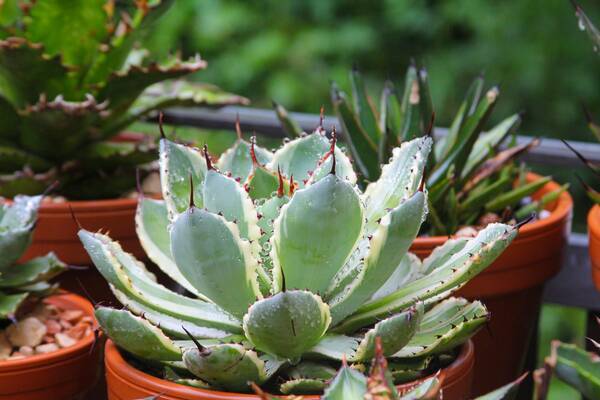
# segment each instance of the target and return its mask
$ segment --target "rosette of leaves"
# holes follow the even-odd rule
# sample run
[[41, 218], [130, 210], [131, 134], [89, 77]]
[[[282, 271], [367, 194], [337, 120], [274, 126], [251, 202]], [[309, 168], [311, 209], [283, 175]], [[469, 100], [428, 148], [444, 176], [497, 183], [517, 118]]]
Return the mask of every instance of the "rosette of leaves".
[[92, 260], [125, 309], [98, 308], [95, 314], [104, 332], [128, 355], [130, 361], [174, 382], [200, 387], [247, 393], [250, 381], [279, 394], [320, 392], [344, 359], [358, 368], [367, 368], [375, 352], [375, 338], [379, 336], [395, 382], [415, 379], [446, 363], [460, 346], [486, 322], [489, 315], [482, 303], [458, 298], [451, 295], [496, 259], [516, 235], [518, 227], [492, 223], [474, 238], [450, 240], [423, 261], [407, 252], [427, 214], [427, 194], [422, 185], [423, 172], [432, 139], [417, 138], [402, 144], [383, 168], [379, 179], [362, 192], [348, 157], [320, 126], [314, 133], [288, 141], [273, 153], [239, 137], [235, 144], [214, 163], [206, 152], [162, 138], [159, 148], [163, 200], [140, 198], [137, 215], [137, 233], [149, 258], [168, 276], [188, 291], [183, 296], [158, 283], [154, 275], [106, 235], [82, 230], [78, 233]]
[[[426, 169], [427, 183], [429, 190], [429, 216], [422, 233], [434, 235], [451, 235], [464, 226], [482, 227], [493, 221], [522, 220], [541, 210], [566, 190], [566, 186], [531, 203], [530, 196], [551, 180], [548, 176], [529, 183], [526, 178], [527, 170], [513, 160], [537, 144], [536, 138], [527, 144], [517, 144], [514, 133], [521, 119], [520, 115], [515, 114], [486, 130], [488, 120], [501, 91], [495, 86], [485, 90], [483, 76], [476, 78], [469, 89], [451, 125], [444, 136], [433, 136], [434, 111], [426, 69], [411, 65], [407, 70], [404, 88], [401, 92], [390, 80], [386, 82], [377, 106], [368, 93], [360, 72], [355, 67], [350, 74], [352, 96], [347, 95], [334, 83], [331, 88], [332, 102], [343, 129], [343, 139], [347, 145], [363, 186], [378, 179], [380, 175], [380, 165], [386, 163], [395, 147], [414, 138], [429, 136], [433, 142]], [[298, 126], [290, 123], [284, 110], [278, 105], [278, 114], [288, 132], [299, 134]]]
[[7, 0], [0, 3], [0, 195], [11, 197], [17, 194], [39, 194], [54, 181], [59, 180], [58, 193], [73, 199], [90, 199], [116, 197], [135, 186], [132, 171], [155, 158], [156, 150], [153, 142], [149, 140], [135, 143], [111, 140], [133, 122], [155, 110], [170, 106], [216, 106], [235, 103], [245, 103], [246, 99], [222, 91], [215, 86], [174, 81], [205, 68], [207, 63], [198, 57], [185, 61], [175, 58], [159, 63], [148, 59], [146, 51], [136, 47], [136, 42], [171, 5], [173, 0], [144, 0], [117, 3], [113, 0], [95, 0], [71, 2], [59, 0]]
[[21, 264], [16, 262], [25, 252], [30, 244], [37, 217], [37, 213], [42, 197], [15, 196], [13, 203], [7, 203], [0, 197], [0, 326], [8, 320], [13, 319], [19, 308], [30, 296], [37, 297], [43, 297], [49, 295], [57, 289], [57, 285], [47, 282], [51, 279], [66, 270], [66, 265], [57, 259], [53, 252]]

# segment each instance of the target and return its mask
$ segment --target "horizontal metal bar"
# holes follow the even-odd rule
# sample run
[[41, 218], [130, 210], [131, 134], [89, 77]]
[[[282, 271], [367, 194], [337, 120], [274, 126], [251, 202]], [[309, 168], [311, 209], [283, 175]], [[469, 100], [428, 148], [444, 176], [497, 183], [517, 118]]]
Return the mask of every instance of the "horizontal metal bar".
[[[165, 121], [170, 124], [191, 126], [203, 128], [218, 129], [228, 129], [233, 131], [236, 119], [239, 115], [242, 130], [249, 132], [253, 132], [276, 137], [283, 137], [284, 133], [273, 110], [234, 106], [230, 106], [219, 109], [192, 108], [176, 108], [165, 111]], [[528, 162], [549, 165], [580, 167], [581, 163], [577, 158], [560, 140], [552, 139], [543, 139], [541, 144], [524, 155], [523, 159]], [[592, 161], [600, 163], [600, 144], [574, 141], [568, 142], [586, 158]], [[320, 115], [292, 112], [290, 114], [306, 132], [310, 132], [318, 126]], [[343, 130], [335, 116], [326, 116], [324, 120], [324, 127], [329, 130], [335, 125], [338, 132]], [[518, 141], [522, 143], [531, 141], [531, 137], [519, 136]], [[435, 128], [436, 135], [444, 135], [446, 131], [444, 128]]]

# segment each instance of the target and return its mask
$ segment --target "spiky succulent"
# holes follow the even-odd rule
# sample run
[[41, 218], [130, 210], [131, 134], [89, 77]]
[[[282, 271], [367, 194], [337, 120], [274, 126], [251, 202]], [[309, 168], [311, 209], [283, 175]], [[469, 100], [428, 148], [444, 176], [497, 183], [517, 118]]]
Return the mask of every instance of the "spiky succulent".
[[[442, 381], [437, 374], [407, 388], [399, 389], [395, 387], [393, 376], [389, 370], [388, 363], [383, 353], [381, 338], [377, 337], [374, 357], [371, 364], [368, 376], [362, 373], [359, 369], [350, 367], [345, 362], [329, 383], [320, 399], [325, 400], [439, 400], [443, 399]], [[474, 400], [506, 400], [511, 399], [525, 375], [519, 379]], [[262, 400], [273, 400], [284, 399], [264, 392], [259, 387], [253, 386], [256, 392]], [[303, 400], [302, 396], [291, 399], [285, 397], [289, 400]]]
[[416, 138], [395, 149], [379, 180], [370, 184], [364, 193], [356, 186], [356, 175], [347, 156], [320, 126], [315, 132], [286, 142], [275, 154], [241, 138], [218, 159], [218, 171], [207, 153], [162, 138], [160, 145], [161, 182], [164, 200], [140, 199], [137, 216], [137, 233], [148, 256], [163, 272], [188, 291], [190, 296], [181, 295], [156, 282], [154, 275], [106, 235], [81, 230], [79, 236], [95, 264], [127, 311], [101, 307], [95, 314], [106, 334], [143, 366], [162, 369], [164, 377], [185, 384], [236, 391], [248, 391], [249, 380], [283, 393], [320, 392], [344, 358], [357, 366], [369, 363], [375, 351], [375, 337], [380, 336], [396, 382], [410, 380], [438, 367], [489, 318], [483, 304], [449, 296], [495, 260], [517, 234], [517, 227], [492, 223], [475, 238], [450, 240], [423, 261], [407, 252], [427, 214], [426, 195], [422, 185], [422, 174], [431, 144], [430, 138]]
[[224, 92], [212, 85], [167, 81], [177, 79], [205, 68], [207, 63], [198, 57], [185, 61], [174, 58], [161, 63], [148, 60], [146, 51], [135, 47], [136, 42], [158, 17], [170, 7], [172, 0], [142, 0], [115, 4], [115, 0], [91, 0], [72, 2], [53, 0], [8, 0], [0, 2], [0, 195], [11, 197], [17, 194], [40, 194], [51, 182], [60, 181], [59, 192], [73, 199], [116, 197], [135, 186], [132, 172], [137, 167], [156, 158], [155, 145], [149, 140], [137, 143], [110, 141], [133, 122], [155, 110], [174, 105], [189, 106], [193, 105], [216, 106], [247, 101], [242, 98]]
[[[378, 111], [368, 94], [361, 75], [356, 68], [351, 71], [352, 96], [348, 96], [333, 83], [331, 91], [332, 102], [343, 128], [345, 140], [361, 178], [366, 183], [377, 180], [380, 175], [380, 165], [388, 161], [394, 148], [400, 144], [418, 137], [430, 136], [433, 141], [426, 169], [427, 183], [429, 190], [429, 216], [422, 233], [437, 235], [454, 234], [460, 226], [484, 226], [491, 220], [523, 219], [557, 198], [563, 188], [535, 202], [525, 204], [521, 201], [534, 193], [549, 181], [551, 177], [545, 177], [529, 183], [525, 180], [526, 169], [515, 166], [514, 159], [538, 143], [536, 139], [528, 144], [519, 144], [509, 139], [506, 150], [499, 149], [520, 123], [520, 114], [512, 115], [487, 131], [483, 131], [499, 95], [499, 88], [495, 86], [484, 92], [484, 80], [482, 76], [477, 77], [469, 89], [446, 135], [436, 138], [432, 135], [434, 114], [426, 69], [412, 65], [407, 69], [404, 91], [400, 94], [391, 81], [386, 81], [381, 97]], [[295, 128], [286, 122], [285, 127], [291, 132]], [[279, 112], [280, 117], [285, 121], [285, 113]]]
[[18, 265], [17, 261], [25, 252], [30, 244], [37, 217], [37, 211], [43, 196], [30, 197], [26, 196], [18, 196], [9, 204], [0, 198], [0, 325], [6, 320], [14, 317], [20, 305], [24, 303], [30, 295], [40, 297], [52, 293], [58, 286], [46, 282], [66, 269], [66, 265], [57, 259], [53, 252]]

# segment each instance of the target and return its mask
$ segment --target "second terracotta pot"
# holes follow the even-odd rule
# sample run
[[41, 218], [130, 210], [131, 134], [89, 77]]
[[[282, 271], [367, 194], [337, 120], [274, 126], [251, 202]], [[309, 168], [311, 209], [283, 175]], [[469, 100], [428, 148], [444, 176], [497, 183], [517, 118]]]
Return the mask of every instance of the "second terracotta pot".
[[[108, 395], [108, 400], [128, 400], [142, 398], [159, 394], [161, 399], [168, 400], [261, 400], [257, 395], [204, 390], [181, 385], [151, 376], [133, 367], [124, 360], [119, 351], [112, 341], [108, 340], [105, 349], [105, 364]], [[474, 357], [474, 345], [469, 341], [462, 348], [457, 358], [452, 364], [441, 371], [442, 386], [445, 400], [464, 400], [470, 398], [470, 390], [473, 377]], [[303, 396], [307, 400], [316, 400], [320, 396]], [[408, 387], [412, 384], [398, 386], [401, 387]]]
[[[547, 207], [551, 213], [549, 217], [526, 225], [521, 228], [517, 237], [500, 257], [456, 294], [472, 300], [481, 300], [491, 312], [491, 320], [487, 329], [482, 329], [474, 338], [476, 350], [476, 362], [473, 395], [481, 395], [512, 381], [521, 375], [527, 353], [538, 320], [544, 283], [559, 272], [561, 266], [565, 247], [571, 227], [573, 201], [570, 195], [564, 192], [557, 201]], [[443, 244], [448, 237], [417, 238], [410, 250], [422, 258], [430, 254], [433, 249]], [[550, 182], [532, 197], [537, 198], [560, 187], [556, 182]], [[527, 180], [532, 181], [540, 177], [530, 173]]]
[[[36, 355], [23, 359], [7, 361], [0, 361], [0, 400], [39, 400], [84, 398], [89, 399], [93, 398], [92, 387], [99, 377], [100, 359], [100, 345], [93, 347], [94, 336], [90, 334], [72, 346], [51, 353]], [[93, 306], [85, 299], [77, 295], [65, 293], [50, 297], [43, 301], [64, 309], [73, 309], [82, 310], [87, 316], [93, 316]]]
[[589, 250], [591, 262], [593, 280], [597, 289], [600, 290], [600, 205], [595, 205], [590, 210], [587, 218], [589, 234]]

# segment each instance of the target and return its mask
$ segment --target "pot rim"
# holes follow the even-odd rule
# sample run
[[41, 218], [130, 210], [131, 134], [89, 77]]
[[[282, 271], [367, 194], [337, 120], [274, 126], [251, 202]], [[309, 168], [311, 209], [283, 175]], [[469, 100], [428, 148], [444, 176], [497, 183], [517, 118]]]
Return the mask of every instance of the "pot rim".
[[[573, 200], [568, 191], [564, 191], [556, 201], [555, 207], [551, 210], [551, 214], [546, 218], [526, 224], [520, 228], [516, 240], [524, 239], [536, 235], [554, 228], [560, 225], [562, 221], [566, 220], [572, 212], [573, 206]], [[453, 235], [446, 236], [417, 237], [410, 248], [417, 249], [424, 249], [441, 245], [442, 244], [453, 237]], [[559, 188], [560, 186], [556, 181], [552, 180], [539, 190], [548, 192]], [[527, 175], [528, 182], [541, 178], [543, 176], [530, 172]]]
[[[86, 337], [78, 341], [72, 346], [49, 353], [35, 355], [21, 359], [6, 361], [0, 361], [0, 374], [22, 370], [30, 369], [60, 362], [69, 359], [77, 357], [88, 352], [95, 340], [99, 340], [92, 333]], [[88, 300], [80, 296], [66, 291], [46, 297], [42, 301], [52, 304], [60, 303], [64, 304], [66, 303], [72, 305], [72, 308], [82, 310], [88, 316], [94, 316], [94, 307]], [[98, 324], [94, 318], [94, 329]]]
[[[161, 379], [139, 370], [125, 361], [115, 343], [107, 338], [105, 346], [105, 365], [108, 376], [109, 370], [117, 377], [130, 383], [141, 389], [147, 391], [149, 395], [159, 393], [163, 396], [178, 396], [203, 395], [205, 399], [217, 400], [238, 399], [247, 399], [258, 400], [259, 396], [252, 394], [246, 394], [194, 388]], [[451, 386], [473, 367], [475, 350], [473, 342], [469, 339], [461, 348], [457, 358], [448, 366], [441, 370], [440, 375], [442, 382], [442, 386]], [[408, 389], [418, 382], [431, 377], [431, 376], [397, 386]], [[318, 400], [320, 396], [314, 395], [302, 397], [308, 400]], [[143, 381], [143, 386], [138, 384]]]
[[589, 234], [600, 238], [600, 205], [596, 204], [590, 208], [587, 218], [587, 222], [588, 226]]

